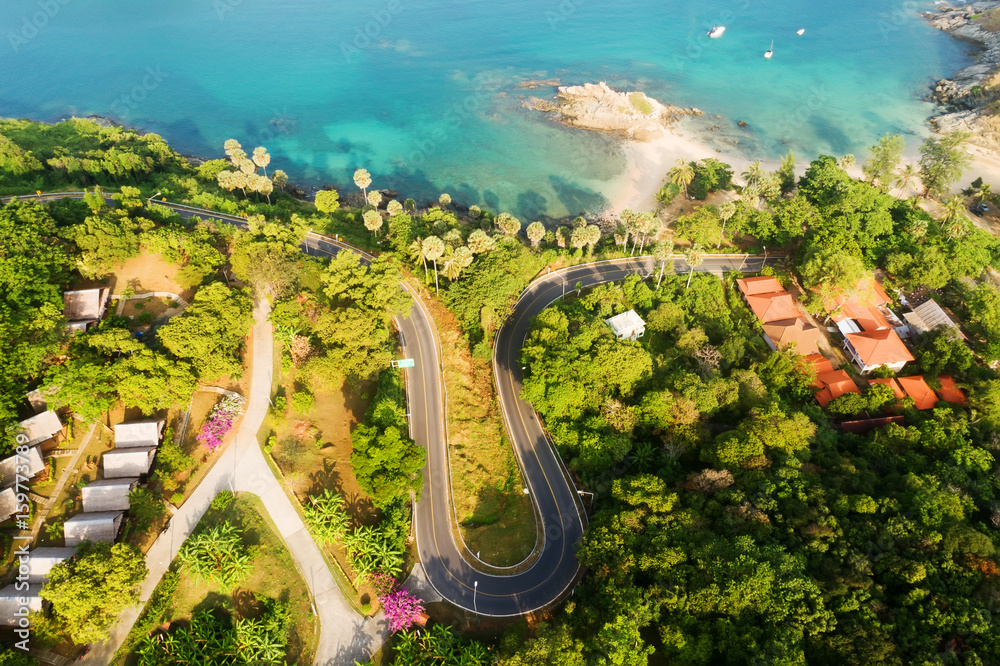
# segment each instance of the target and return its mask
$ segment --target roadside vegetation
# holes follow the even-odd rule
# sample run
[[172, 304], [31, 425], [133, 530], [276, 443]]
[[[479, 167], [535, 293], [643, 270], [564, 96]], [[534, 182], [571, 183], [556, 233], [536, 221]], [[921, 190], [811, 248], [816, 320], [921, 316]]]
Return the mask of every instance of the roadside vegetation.
[[316, 631], [308, 590], [284, 544], [264, 515], [258, 499], [248, 495], [234, 495], [226, 491], [218, 495], [182, 548], [178, 558], [164, 576], [113, 663], [146, 666], [188, 663], [209, 664], [310, 663]]
[[[1000, 293], [988, 270], [1000, 264], [1000, 241], [968, 219], [967, 206], [992, 196], [979, 182], [965, 195], [950, 195], [968, 163], [961, 134], [927, 139], [918, 165], [900, 166], [902, 139], [888, 135], [872, 147], [860, 181], [848, 175], [854, 156], [821, 156], [796, 180], [792, 155], [772, 174], [755, 163], [739, 176], [718, 160], [677, 164], [660, 194], [663, 206], [678, 195], [721, 198], [678, 218], [630, 210], [604, 229], [582, 218], [554, 227], [441, 199], [428, 207], [385, 197], [362, 168], [350, 194], [325, 189], [311, 206], [285, 195], [277, 175], [263, 176], [269, 158], [227, 142], [226, 157], [192, 168], [157, 137], [75, 121], [52, 126], [2, 120], [0, 172], [17, 192], [87, 186], [120, 189], [112, 207], [93, 189], [84, 202], [12, 203], [0, 210], [0, 234], [16, 240], [17, 260], [1, 257], [0, 336], [9, 341], [0, 358], [0, 426], [13, 424], [24, 391], [48, 386], [54, 403], [93, 421], [116, 405], [152, 414], [186, 405], [197, 384], [240, 373], [250, 291], [271, 300], [283, 378], [265, 447], [292, 487], [311, 531], [356, 587], [372, 590], [365, 612], [384, 606], [401, 619], [390, 648], [396, 663], [613, 664], [682, 663], [992, 663], [998, 659], [1000, 485], [996, 475], [1000, 435]], [[519, 625], [493, 646], [461, 638], [441, 625], [413, 629], [420, 601], [392, 595], [408, 567], [409, 496], [421, 488], [422, 451], [407, 436], [402, 378], [388, 366], [398, 346], [390, 319], [410, 305], [397, 285], [407, 271], [432, 295], [446, 353], [453, 470], [460, 525], [470, 546], [508, 538], [511, 545], [482, 552], [504, 564], [534, 542], [487, 381], [492, 341], [530, 280], [548, 267], [602, 258], [652, 254], [662, 270], [678, 252], [693, 270], [679, 277], [665, 270], [588, 290], [577, 289], [536, 319], [524, 349], [525, 392], [596, 508], [578, 555], [588, 571], [570, 599], [529, 631]], [[784, 257], [777, 274], [819, 322], [828, 319], [877, 276], [889, 294], [937, 299], [960, 319], [969, 343], [937, 333], [917, 340], [903, 374], [951, 375], [968, 400], [921, 411], [874, 386], [823, 407], [814, 401], [814, 377], [794, 350], [770, 352], [733, 282], [693, 271], [713, 251], [759, 250]], [[93, 332], [70, 338], [62, 330], [60, 291], [77, 279], [101, 279], [144, 250], [179, 264], [194, 292], [190, 308], [141, 342], [127, 323], [111, 317]], [[159, 664], [165, 649], [197, 649], [203, 640], [229, 641], [251, 626], [262, 627], [263, 641], [306, 654], [284, 636], [286, 611], [268, 601], [247, 611], [233, 599], [200, 616], [193, 601], [158, 602], [129, 649]], [[216, 523], [203, 538], [229, 548], [233, 565], [221, 573], [200, 569], [194, 544], [174, 574], [207, 577], [221, 599], [250, 584], [255, 558], [246, 522]], [[114, 612], [86, 594], [72, 604], [61, 601], [43, 622], [82, 641]], [[309, 227], [342, 237], [380, 255], [369, 268], [347, 252], [325, 262], [303, 257], [298, 248]], [[169, 199], [247, 216], [247, 231], [181, 219], [144, 199], [158, 191]], [[602, 319], [632, 308], [648, 323], [640, 342], [616, 340]], [[360, 394], [339, 423], [317, 424], [317, 406], [347, 394]], [[193, 451], [168, 452], [156, 482], [176, 484]], [[897, 421], [859, 434], [843, 429], [845, 418], [891, 416]], [[144, 638], [160, 621], [181, 617], [191, 624], [169, 629], [170, 639]], [[353, 420], [350, 444], [326, 445]], [[162, 596], [166, 599], [206, 584], [192, 581]], [[114, 603], [130, 600], [129, 578]], [[497, 518], [525, 515], [517, 527]]]

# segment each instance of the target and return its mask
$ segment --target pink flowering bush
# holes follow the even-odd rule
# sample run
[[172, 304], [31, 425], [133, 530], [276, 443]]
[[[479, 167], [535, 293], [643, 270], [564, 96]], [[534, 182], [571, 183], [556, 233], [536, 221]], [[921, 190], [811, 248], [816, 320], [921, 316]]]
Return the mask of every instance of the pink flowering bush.
[[397, 583], [395, 577], [380, 570], [376, 571], [368, 575], [367, 579], [369, 583], [374, 589], [377, 596], [381, 598], [389, 594], [395, 590]]
[[197, 441], [205, 446], [212, 452], [221, 445], [226, 434], [232, 429], [234, 420], [243, 412], [244, 400], [238, 396], [227, 396], [217, 403], [196, 437]]
[[387, 619], [390, 631], [394, 633], [411, 627], [420, 615], [424, 613], [423, 601], [411, 594], [406, 590], [401, 588], [379, 598]]

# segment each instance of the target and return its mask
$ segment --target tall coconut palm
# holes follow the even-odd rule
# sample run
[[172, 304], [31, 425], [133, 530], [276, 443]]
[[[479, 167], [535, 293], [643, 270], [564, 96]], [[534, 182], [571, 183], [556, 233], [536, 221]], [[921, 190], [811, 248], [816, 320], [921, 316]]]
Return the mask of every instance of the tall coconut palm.
[[506, 235], [511, 236], [517, 235], [521, 227], [521, 222], [515, 217], [505, 212], [498, 214], [496, 220], [496, 224]]
[[427, 263], [426, 265], [427, 257], [424, 251], [424, 247], [421, 239], [415, 239], [409, 247], [409, 254], [412, 261], [421, 261], [425, 271], [425, 281], [427, 280], [428, 274]]
[[255, 165], [263, 170], [264, 175], [266, 176], [266, 166], [271, 162], [271, 157], [265, 147], [256, 147], [253, 152], [252, 159]]
[[379, 231], [383, 225], [383, 220], [380, 214], [377, 210], [368, 210], [363, 213], [363, 222], [365, 227], [377, 237]]
[[238, 166], [241, 171], [249, 176], [256, 173], [256, 166], [252, 160], [244, 157], [240, 162]]
[[451, 203], [452, 199], [450, 195], [446, 193], [442, 193], [439, 197], [439, 203], [441, 207], [446, 209]]
[[840, 168], [846, 171], [848, 169], [852, 167], [856, 164], [856, 159], [853, 154], [847, 153], [840, 159], [839, 164]]
[[741, 176], [744, 182], [745, 189], [759, 189], [762, 180], [767, 175], [762, 166], [761, 161], [755, 161], [748, 166]]
[[893, 184], [900, 190], [899, 195], [912, 188], [918, 177], [918, 169], [914, 164], [908, 163], [903, 166], [898, 173]]
[[462, 243], [462, 233], [457, 229], [450, 229], [443, 234], [442, 238], [448, 247], [454, 248], [460, 246]]
[[474, 258], [473, 253], [469, 247], [465, 246], [462, 246], [455, 249], [455, 259], [461, 269], [468, 268], [472, 263]]
[[594, 248], [601, 238], [601, 229], [596, 225], [588, 225], [584, 230], [585, 239], [588, 249], [588, 257], [592, 256]]
[[676, 166], [668, 172], [668, 180], [680, 188], [684, 189], [685, 199], [688, 199], [688, 188], [695, 176], [695, 171], [692, 163], [680, 157], [676, 162]]
[[624, 239], [624, 251], [628, 251], [628, 243], [635, 228], [635, 219], [637, 214], [630, 209], [624, 209], [621, 213], [620, 218]]
[[638, 216], [639, 230], [642, 235], [639, 251], [641, 256], [644, 249], [646, 240], [651, 237], [655, 238], [661, 228], [660, 219], [649, 212], [644, 212]]
[[446, 246], [442, 261], [443, 273], [450, 281], [455, 281], [461, 273], [461, 269], [455, 257], [455, 252], [451, 246]]
[[495, 242], [493, 238], [488, 235], [482, 229], [478, 229], [471, 232], [467, 240], [468, 247], [474, 254], [481, 254], [492, 251], [495, 246]]
[[972, 194], [976, 203], [982, 204], [992, 193], [991, 186], [989, 183], [982, 182], [978, 187], [974, 188]]
[[235, 138], [229, 138], [224, 143], [224, 149], [228, 157], [235, 149], [241, 149], [241, 144]]
[[656, 288], [659, 289], [667, 262], [672, 258], [675, 244], [671, 241], [659, 241], [654, 247], [653, 252], [654, 260], [660, 263], [660, 270], [657, 283]]
[[699, 266], [704, 262], [704, 256], [702, 248], [700, 244], [694, 244], [684, 252], [685, 259], [690, 267], [689, 275], [686, 286], [686, 290], [689, 288], [694, 269]]
[[435, 275], [435, 283], [436, 293], [439, 294], [437, 261], [443, 254], [445, 250], [445, 245], [443, 241], [436, 236], [430, 236], [423, 240], [424, 247], [423, 251], [427, 259], [432, 261], [434, 265]]
[[380, 206], [383, 200], [383, 197], [381, 193], [373, 189], [373, 193], [367, 193], [366, 200], [368, 204], [377, 208]]
[[721, 229], [719, 243], [717, 244], [717, 248], [721, 246], [724, 236], [725, 227], [728, 221], [736, 213], [736, 207], [735, 203], [731, 201], [727, 201], [719, 207], [719, 215], [723, 224]]
[[559, 226], [555, 232], [555, 236], [558, 247], [562, 248], [566, 248], [569, 241], [571, 232], [569, 228], [565, 226]]
[[229, 156], [231, 162], [235, 167], [240, 168], [241, 163], [247, 159], [247, 153], [237, 146], [227, 153]]
[[269, 204], [271, 203], [270, 199], [270, 195], [273, 191], [273, 184], [271, 180], [265, 176], [261, 176], [258, 185], [258, 193], [265, 195]]
[[246, 197], [246, 189], [248, 185], [248, 178], [247, 174], [241, 171], [233, 172], [233, 179], [234, 187], [240, 189], [243, 193]]
[[236, 187], [234, 171], [224, 170], [217, 175], [217, 180], [219, 187], [227, 191], [232, 192]]
[[282, 170], [276, 170], [274, 173], [272, 178], [274, 186], [283, 191], [285, 186], [288, 181], [288, 177], [286, 173]]
[[365, 168], [360, 168], [355, 171], [353, 178], [355, 185], [361, 189], [362, 189], [365, 200], [367, 200], [367, 187], [371, 184], [372, 180], [370, 173]]
[[537, 248], [545, 233], [544, 225], [539, 221], [535, 221], [526, 226], [526, 234], [531, 244], [532, 248]]
[[575, 227], [572, 231], [570, 238], [570, 243], [575, 249], [580, 250], [587, 244], [587, 236], [585, 227]]
[[400, 214], [403, 210], [403, 206], [397, 200], [393, 199], [387, 203], [386, 209], [389, 215], [393, 217]]
[[955, 195], [946, 200], [943, 205], [941, 214], [938, 221], [949, 233], [948, 239], [949, 241], [957, 235], [961, 235], [966, 226], [968, 221], [964, 213], [965, 209], [965, 204], [963, 199], [960, 195]]

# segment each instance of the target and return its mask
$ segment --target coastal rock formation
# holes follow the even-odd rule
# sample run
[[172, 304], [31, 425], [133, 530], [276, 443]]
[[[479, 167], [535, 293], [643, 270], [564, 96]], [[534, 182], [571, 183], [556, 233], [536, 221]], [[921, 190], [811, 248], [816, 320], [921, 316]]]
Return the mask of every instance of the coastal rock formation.
[[933, 26], [958, 38], [974, 43], [982, 48], [976, 63], [958, 72], [953, 78], [936, 81], [930, 97], [943, 106], [948, 112], [931, 119], [932, 128], [941, 133], [963, 130], [972, 132], [972, 143], [991, 150], [1000, 151], [1000, 118], [991, 109], [1000, 97], [1000, 0], [986, 0], [956, 7], [942, 6], [936, 11], [922, 14]]
[[702, 112], [697, 109], [686, 109], [662, 103], [639, 92], [620, 92], [613, 90], [603, 82], [596, 84], [589, 83], [582, 86], [560, 86], [554, 101], [531, 97], [523, 103], [526, 108], [549, 113], [558, 121], [569, 126], [614, 134], [634, 141], [653, 141], [665, 135], [670, 127], [684, 116], [702, 116]]

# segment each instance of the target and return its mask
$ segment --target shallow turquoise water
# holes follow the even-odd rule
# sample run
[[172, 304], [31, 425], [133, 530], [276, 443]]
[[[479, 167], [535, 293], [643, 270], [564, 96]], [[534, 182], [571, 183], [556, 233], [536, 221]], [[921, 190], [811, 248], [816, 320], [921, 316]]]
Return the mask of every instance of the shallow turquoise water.
[[[822, 153], [859, 153], [887, 130], [919, 136], [934, 107], [921, 101], [932, 78], [946, 77], [969, 61], [968, 47], [925, 25], [913, 12], [928, 5], [884, 0], [846, 0], [828, 4], [799, 0], [704, 0], [698, 3], [640, 0], [422, 0], [174, 0], [158, 3], [121, 0], [4, 0], [0, 5], [0, 115], [50, 120], [75, 115], [101, 114], [159, 133], [184, 152], [217, 157], [226, 138], [237, 137], [245, 146], [268, 145], [275, 162], [297, 182], [350, 184], [350, 173], [360, 165], [372, 171], [376, 187], [390, 187], [420, 199], [447, 191], [458, 201], [513, 209], [525, 217], [558, 216], [599, 208], [619, 181], [626, 162], [618, 143], [605, 136], [562, 128], [519, 107], [525, 95], [551, 96], [553, 90], [524, 91], [517, 83], [556, 76], [565, 85], [605, 79], [612, 86], [643, 90], [664, 101], [724, 116], [723, 131], [709, 135], [719, 147], [774, 159], [791, 148], [803, 159]], [[718, 22], [728, 26], [723, 39], [708, 40], [704, 32]], [[769, 62], [760, 57], [774, 39], [775, 57]], [[748, 122], [752, 130], [729, 130], [736, 119]], [[43, 25], [34, 34], [25, 21]]]

